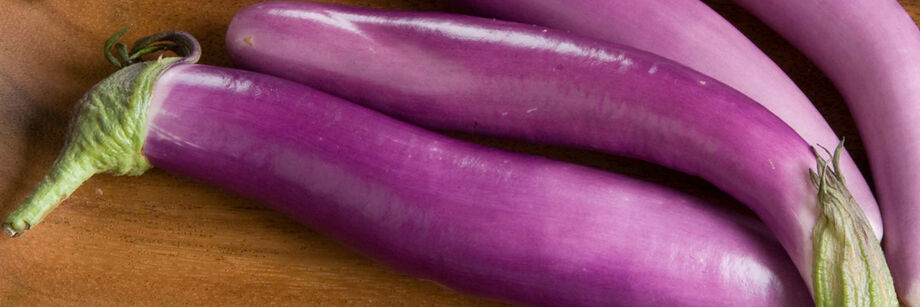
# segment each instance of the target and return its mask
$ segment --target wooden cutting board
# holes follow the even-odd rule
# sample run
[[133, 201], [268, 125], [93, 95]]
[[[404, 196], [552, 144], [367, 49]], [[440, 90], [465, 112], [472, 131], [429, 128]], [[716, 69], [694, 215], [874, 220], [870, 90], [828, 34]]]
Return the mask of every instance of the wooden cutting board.
[[[262, 206], [217, 189], [154, 170], [140, 177], [95, 176], [36, 228], [19, 239], [0, 238], [0, 306], [209, 305], [494, 305], [498, 303], [460, 294], [428, 281], [416, 280], [386, 268]], [[4, 216], [25, 196], [55, 158], [74, 102], [92, 85], [114, 71], [102, 56], [102, 43], [113, 32], [125, 26], [133, 27], [123, 40], [128, 41], [162, 30], [178, 29], [193, 33], [204, 45], [202, 64], [232, 66], [223, 48], [223, 34], [234, 13], [255, 0], [152, 1], [104, 0], [0, 0], [0, 211]], [[751, 16], [724, 0], [707, 2], [735, 23], [791, 74], [839, 132], [851, 140], [848, 147], [862, 168], [867, 171], [865, 154], [847, 110], [831, 83], [800, 54]], [[644, 163], [575, 150], [456, 135], [455, 136], [506, 149], [534, 153], [624, 173], [674, 187], [737, 208], [738, 204], [701, 180]], [[438, 0], [344, 0], [331, 2], [368, 7], [456, 11]], [[920, 14], [919, 0], [901, 1], [916, 19]]]

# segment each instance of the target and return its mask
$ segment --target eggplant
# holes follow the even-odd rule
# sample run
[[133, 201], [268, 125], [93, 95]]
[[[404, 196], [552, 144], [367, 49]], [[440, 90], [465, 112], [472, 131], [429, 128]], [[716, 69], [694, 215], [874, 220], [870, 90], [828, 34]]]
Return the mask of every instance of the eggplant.
[[890, 264], [896, 287], [903, 303], [908, 306], [920, 306], [920, 209], [920, 101], [920, 32], [916, 23], [897, 0], [880, 0], [817, 1], [811, 0], [779, 1], [775, 0], [734, 0], [758, 17], [807, 55], [834, 83], [846, 100], [865, 144], [883, 215], [887, 235], [884, 241], [885, 254]]
[[844, 289], [840, 291], [812, 292], [816, 300], [852, 295], [888, 302], [897, 301], [878, 238], [877, 206], [870, 194], [851, 195], [845, 184], [862, 185], [862, 181], [848, 182], [839, 174], [839, 146], [831, 167], [818, 166], [819, 173], [808, 173], [817, 153], [794, 130], [758, 103], [720, 82], [670, 60], [629, 47], [531, 25], [453, 14], [373, 10], [307, 2], [264, 2], [243, 9], [232, 19], [226, 38], [229, 53], [238, 66], [300, 82], [404, 120], [434, 129], [468, 132], [599, 151], [642, 159], [704, 178], [751, 208], [778, 238], [811, 290]]
[[[771, 59], [730, 23], [700, 0], [452, 0], [449, 1], [478, 14], [507, 20], [541, 25], [633, 47], [659, 55], [698, 71], [728, 85], [761, 104], [790, 126], [807, 142], [827, 146], [838, 143], [839, 138], [808, 98], [788, 76]], [[849, 183], [850, 192], [858, 199], [870, 199], [873, 194], [856, 164], [847, 152], [843, 152], [840, 159], [841, 172]], [[871, 222], [880, 223], [879, 210], [867, 210]], [[875, 232], [882, 239], [884, 229], [876, 227]]]
[[[120, 33], [106, 44], [111, 63], [124, 67], [97, 85], [79, 101], [64, 149], [45, 178], [3, 226], [17, 236], [38, 223], [85, 180], [99, 172], [136, 176], [153, 167], [209, 183], [258, 201], [381, 262], [417, 277], [433, 280], [464, 292], [530, 305], [710, 306], [720, 304], [751, 306], [809, 305], [809, 295], [794, 267], [764, 225], [755, 219], [648, 182], [544, 158], [507, 152], [449, 138], [397, 120], [301, 84], [258, 73], [195, 64], [201, 49], [187, 32], [164, 32], [139, 40], [132, 49], [113, 43]], [[183, 56], [138, 62], [143, 54], [169, 49]]]

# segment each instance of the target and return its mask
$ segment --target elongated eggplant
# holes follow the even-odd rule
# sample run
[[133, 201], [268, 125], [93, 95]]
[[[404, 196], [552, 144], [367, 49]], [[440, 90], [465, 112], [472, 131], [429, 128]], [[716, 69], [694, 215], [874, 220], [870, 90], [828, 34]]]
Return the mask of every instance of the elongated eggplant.
[[[810, 287], [815, 283], [833, 283], [832, 288], [847, 288], [842, 292], [813, 293], [816, 299], [849, 295], [854, 291], [883, 300], [895, 300], [890, 277], [872, 222], [879, 216], [872, 195], [851, 196], [835, 166], [831, 176], [808, 175], [815, 158], [808, 143], [779, 118], [743, 94], [711, 78], [662, 57], [628, 47], [535, 26], [474, 17], [436, 13], [382, 11], [306, 2], [265, 2], [245, 8], [233, 18], [226, 37], [229, 52], [238, 66], [295, 80], [405, 120], [431, 128], [481, 133], [542, 143], [579, 147], [639, 158], [703, 177], [750, 207], [776, 235]], [[859, 205], [876, 218], [868, 219]]]
[[828, 75], [844, 96], [863, 137], [877, 189], [886, 229], [885, 250], [899, 294], [906, 306], [920, 306], [920, 186], [920, 89], [920, 32], [915, 22], [897, 0], [857, 0], [835, 1], [795, 0], [734, 0], [760, 18], [808, 56]]
[[[839, 138], [811, 102], [790, 78], [766, 55], [736, 28], [700, 0], [450, 0], [479, 14], [507, 20], [541, 25], [630, 46], [668, 58], [722, 82], [758, 102], [790, 126], [807, 142], [827, 146], [838, 143]], [[864, 178], [852, 158], [845, 151], [840, 158], [841, 171], [848, 182], [850, 191], [858, 199], [868, 199], [872, 197]], [[867, 210], [870, 221], [880, 221], [877, 210]], [[875, 228], [876, 234], [882, 238], [884, 229]]]
[[[252, 72], [193, 64], [200, 52], [196, 41], [184, 32], [167, 32], [139, 40], [130, 53], [125, 45], [116, 45], [110, 60], [123, 68], [97, 85], [80, 101], [65, 148], [37, 190], [5, 221], [7, 230], [17, 235], [34, 226], [85, 180], [98, 172], [137, 175], [154, 166], [228, 189], [266, 204], [382, 262], [419, 277], [430, 279], [469, 293], [534, 305], [710, 306], [720, 304], [747, 306], [788, 306], [809, 304], [809, 292], [777, 242], [758, 220], [710, 205], [660, 186], [575, 165], [488, 148], [438, 135], [294, 82]], [[134, 63], [143, 53], [172, 49], [185, 57]]]

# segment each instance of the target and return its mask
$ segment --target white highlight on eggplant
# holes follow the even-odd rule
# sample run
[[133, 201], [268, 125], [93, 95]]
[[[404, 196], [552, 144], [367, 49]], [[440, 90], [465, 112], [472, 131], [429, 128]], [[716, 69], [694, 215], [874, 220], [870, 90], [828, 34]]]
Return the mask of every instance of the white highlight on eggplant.
[[395, 25], [407, 27], [417, 30], [430, 29], [455, 39], [479, 42], [494, 43], [500, 43], [526, 49], [549, 50], [576, 57], [586, 57], [600, 62], [620, 63], [623, 70], [632, 66], [634, 62], [622, 53], [612, 54], [604, 50], [579, 45], [569, 42], [555, 40], [540, 35], [549, 31], [542, 31], [538, 34], [532, 33], [511, 32], [481, 28], [456, 22], [430, 19], [414, 18], [387, 18], [337, 12], [326, 12], [322, 14], [310, 12], [303, 12], [280, 10], [272, 10], [268, 14], [321, 22], [359, 35], [366, 38], [365, 34], [355, 22], [390, 26]]
[[444, 155], [441, 151], [439, 147], [435, 146], [433, 146], [429, 148], [430, 153], [427, 159], [431, 159], [441, 161], [444, 159]]
[[364, 33], [355, 25], [339, 13], [330, 11], [324, 11], [323, 13], [306, 11], [275, 9], [268, 10], [268, 15], [316, 21], [365, 37]]
[[247, 93], [247, 95], [252, 95], [257, 96], [261, 95], [261, 91], [258, 87], [254, 88], [252, 81], [233, 77], [228, 75], [224, 76], [224, 75], [213, 74], [211, 75], [202, 75], [197, 77], [196, 82], [199, 85], [225, 90], [229, 89], [239, 93]]
[[188, 147], [198, 149], [202, 149], [203, 147], [197, 144], [169, 132], [168, 129], [162, 129], [154, 125], [150, 125], [149, 129], [155, 133], [151, 134], [161, 139], [166, 140], [173, 143], [177, 144], [181, 144]]
[[470, 168], [472, 167], [477, 168], [481, 168], [483, 164], [482, 163], [477, 157], [473, 156], [466, 156], [462, 158], [455, 160], [455, 165], [456, 165], [462, 168]]
[[620, 66], [617, 71], [619, 73], [625, 73], [634, 63], [633, 61], [624, 55], [620, 55], [623, 59], [620, 62], [619, 60]]
[[722, 279], [725, 283], [738, 284], [744, 284], [744, 288], [761, 295], [765, 295], [778, 290], [770, 288], [779, 288], [782, 286], [776, 276], [765, 266], [754, 259], [742, 257], [733, 257], [727, 256], [722, 258], [719, 264], [719, 269]]

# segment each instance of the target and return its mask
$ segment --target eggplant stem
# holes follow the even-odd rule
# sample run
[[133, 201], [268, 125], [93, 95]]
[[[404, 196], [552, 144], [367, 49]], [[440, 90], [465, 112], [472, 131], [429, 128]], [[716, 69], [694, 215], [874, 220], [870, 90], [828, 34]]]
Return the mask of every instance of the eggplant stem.
[[[94, 86], [92, 90], [81, 98], [71, 123], [64, 147], [48, 173], [21, 205], [9, 215], [3, 225], [4, 230], [11, 236], [16, 237], [38, 224], [48, 214], [74, 192], [84, 182], [97, 173], [110, 173], [116, 175], [140, 175], [153, 166], [143, 156], [142, 148], [146, 135], [146, 113], [155, 82], [164, 71], [175, 64], [194, 63], [200, 58], [200, 45], [189, 33], [174, 31], [158, 33], [138, 40], [130, 52], [125, 44], [117, 42], [129, 28], [124, 28], [111, 36], [105, 43], [105, 59], [121, 69]], [[159, 58], [153, 61], [136, 63], [143, 55], [166, 50], [174, 51], [179, 57]]]
[[131, 55], [128, 57], [133, 61], [139, 59], [140, 57], [154, 52], [171, 50], [172, 49], [170, 45], [162, 44], [154, 44], [141, 49], [141, 50], [132, 51]]
[[19, 236], [44, 217], [44, 215], [51, 211], [74, 191], [86, 180], [97, 172], [89, 163], [81, 162], [88, 155], [83, 155], [81, 150], [72, 146], [80, 146], [70, 141], [52, 167], [51, 171], [46, 175], [33, 192], [9, 217], [3, 226], [7, 233], [14, 237]]
[[18, 234], [11, 226], [4, 225], [4, 231], [11, 237], [15, 237], [19, 236], [19, 232]]
[[111, 50], [113, 46], [129, 29], [129, 27], [125, 27], [118, 31], [108, 38], [106, 42], [105, 41], [104, 54], [105, 58], [113, 65], [119, 68], [121, 68], [125, 66], [122, 60], [118, 59], [112, 52]]
[[158, 33], [136, 40], [129, 52], [127, 45], [117, 41], [130, 29], [127, 27], [118, 31], [108, 38], [105, 44], [105, 56], [108, 61], [118, 68], [122, 68], [141, 61], [143, 56], [157, 52], [164, 51], [172, 51], [182, 58], [182, 62], [187, 63], [194, 63], [198, 61], [200, 57], [201, 51], [200, 45], [195, 38], [186, 32], [176, 31], [168, 31]]

